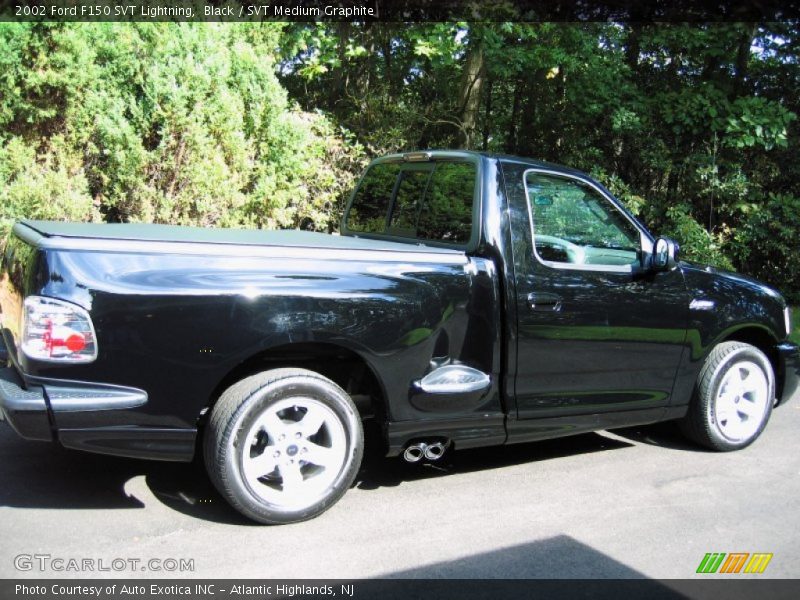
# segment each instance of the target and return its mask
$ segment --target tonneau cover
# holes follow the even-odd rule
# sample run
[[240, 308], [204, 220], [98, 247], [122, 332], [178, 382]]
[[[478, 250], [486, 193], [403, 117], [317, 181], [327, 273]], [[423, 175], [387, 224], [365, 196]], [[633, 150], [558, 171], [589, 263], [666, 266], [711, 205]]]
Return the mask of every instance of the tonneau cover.
[[[198, 243], [313, 248], [377, 250], [399, 252], [419, 252], [422, 245], [416, 239], [405, 243], [295, 230], [274, 230], [206, 228], [151, 224], [106, 224], [24, 220], [20, 222], [46, 238], [96, 239], [164, 242]], [[453, 254], [457, 250], [425, 245], [423, 251], [432, 253]]]

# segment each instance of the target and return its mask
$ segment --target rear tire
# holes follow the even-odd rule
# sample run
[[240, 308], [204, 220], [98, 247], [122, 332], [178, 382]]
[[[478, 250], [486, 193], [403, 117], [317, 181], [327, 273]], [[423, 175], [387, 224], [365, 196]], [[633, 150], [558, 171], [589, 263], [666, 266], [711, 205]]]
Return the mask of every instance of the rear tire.
[[729, 451], [741, 449], [753, 443], [764, 430], [771, 414], [775, 396], [775, 378], [771, 362], [757, 347], [741, 342], [723, 342], [716, 346], [708, 356], [698, 378], [693, 398], [687, 414], [678, 424], [688, 438], [708, 448], [719, 451]]
[[303, 369], [275, 369], [246, 378], [227, 389], [214, 407], [204, 435], [204, 455], [206, 467], [214, 485], [232, 506], [246, 517], [265, 524], [280, 524], [302, 521], [319, 515], [339, 500], [353, 482], [363, 456], [363, 433], [359, 414], [348, 394], [332, 381], [316, 373]]

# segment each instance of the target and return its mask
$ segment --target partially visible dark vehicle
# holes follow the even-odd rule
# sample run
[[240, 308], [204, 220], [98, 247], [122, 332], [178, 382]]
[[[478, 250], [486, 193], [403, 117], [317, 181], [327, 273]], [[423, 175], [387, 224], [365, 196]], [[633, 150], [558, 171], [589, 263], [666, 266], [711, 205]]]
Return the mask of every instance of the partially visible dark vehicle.
[[335, 503], [354, 481], [363, 453], [362, 420], [374, 419], [381, 425], [387, 453], [413, 462], [438, 460], [446, 450], [521, 442], [675, 419], [690, 438], [714, 450], [737, 450], [750, 444], [763, 432], [775, 403], [786, 401], [798, 387], [800, 350], [787, 339], [791, 326], [787, 305], [777, 292], [747, 277], [677, 261], [677, 244], [665, 238], [654, 239], [601, 185], [579, 172], [526, 159], [439, 150], [388, 156], [372, 162], [351, 198], [339, 236], [308, 232], [211, 230], [149, 225], [102, 225], [25, 221], [16, 224], [2, 255], [2, 331], [10, 365], [0, 375], [0, 404], [4, 417], [22, 437], [100, 453], [189, 462], [201, 444], [211, 479], [231, 504], [248, 517], [264, 523], [286, 523], [314, 517]]

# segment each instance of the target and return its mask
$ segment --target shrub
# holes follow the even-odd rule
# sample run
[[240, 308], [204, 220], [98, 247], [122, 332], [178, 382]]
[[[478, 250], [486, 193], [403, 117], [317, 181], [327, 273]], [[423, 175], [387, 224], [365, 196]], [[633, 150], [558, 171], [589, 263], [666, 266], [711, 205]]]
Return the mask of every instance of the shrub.
[[0, 82], [9, 93], [0, 93], [0, 218], [5, 223], [23, 217], [81, 220], [138, 221], [203, 226], [222, 226], [335, 228], [344, 195], [363, 163], [363, 150], [321, 114], [302, 112], [291, 105], [274, 72], [273, 58], [283, 24], [72, 23], [64, 24], [5, 24], [0, 24]]

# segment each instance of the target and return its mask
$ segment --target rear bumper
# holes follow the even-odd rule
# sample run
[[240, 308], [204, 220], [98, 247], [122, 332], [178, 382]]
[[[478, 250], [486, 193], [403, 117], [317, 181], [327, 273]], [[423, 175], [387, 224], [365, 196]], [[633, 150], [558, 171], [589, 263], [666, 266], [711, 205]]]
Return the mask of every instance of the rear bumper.
[[797, 392], [800, 387], [800, 346], [789, 342], [778, 345], [779, 371], [778, 403], [782, 405], [789, 401]]
[[85, 416], [79, 419], [89, 426], [98, 412], [113, 410], [138, 408], [146, 404], [148, 398], [146, 392], [138, 389], [92, 383], [30, 378], [25, 381], [14, 367], [0, 368], [0, 413], [3, 417], [20, 436], [27, 439], [49, 441], [53, 439], [59, 416], [65, 413], [80, 413]]
[[26, 439], [46, 441], [52, 441], [53, 437], [47, 406], [42, 388], [36, 388], [24, 389], [24, 385], [16, 370], [10, 367], [0, 368], [0, 419], [7, 421], [17, 434]]
[[[97, 426], [98, 422], [108, 421], [98, 416], [108, 415], [108, 411], [137, 409], [144, 406], [148, 399], [147, 393], [138, 389], [104, 384], [70, 381], [35, 379], [23, 379], [14, 367], [0, 368], [0, 420], [5, 420], [19, 436], [29, 440], [52, 441], [56, 440], [66, 447], [98, 453], [129, 457], [176, 461], [192, 461], [197, 429], [186, 429], [116, 425], [112, 426]], [[60, 419], [70, 423], [69, 428], [57, 427]]]

